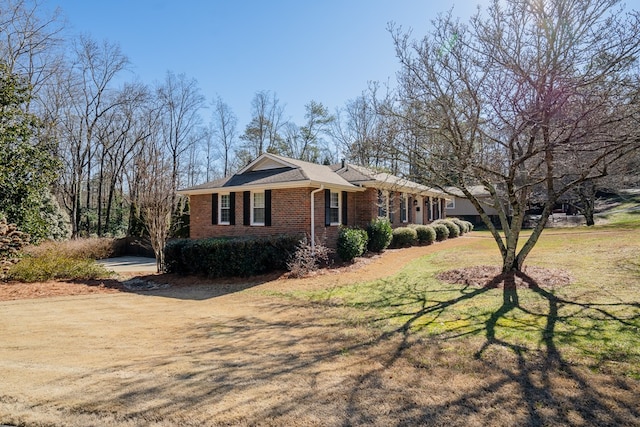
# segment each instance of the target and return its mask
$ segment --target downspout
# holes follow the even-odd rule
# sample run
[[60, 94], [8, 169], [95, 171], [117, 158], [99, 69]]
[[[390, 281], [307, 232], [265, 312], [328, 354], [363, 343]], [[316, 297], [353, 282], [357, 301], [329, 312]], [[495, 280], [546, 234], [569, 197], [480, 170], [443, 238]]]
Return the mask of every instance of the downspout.
[[311, 230], [310, 234], [311, 238], [311, 246], [313, 251], [315, 247], [315, 206], [314, 195], [319, 192], [324, 190], [324, 185], [322, 184], [318, 189], [314, 190], [310, 193], [311, 201], [310, 199], [311, 211]]

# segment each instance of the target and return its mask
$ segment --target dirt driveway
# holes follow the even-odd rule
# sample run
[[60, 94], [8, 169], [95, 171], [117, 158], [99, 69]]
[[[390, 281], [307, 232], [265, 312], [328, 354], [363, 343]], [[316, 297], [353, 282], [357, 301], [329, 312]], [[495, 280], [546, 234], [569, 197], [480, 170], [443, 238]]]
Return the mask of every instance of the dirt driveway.
[[[485, 425], [500, 414], [505, 425], [528, 409], [519, 404], [494, 406], [492, 402], [509, 401], [509, 393], [518, 388], [506, 378], [499, 394], [492, 393], [489, 384], [500, 383], [504, 373], [488, 373], [471, 358], [465, 363], [478, 366], [450, 371], [447, 366], [447, 349], [431, 347], [428, 342], [407, 342], [405, 336], [384, 336], [360, 324], [347, 310], [279, 297], [279, 290], [326, 287], [393, 274], [409, 261], [433, 251], [468, 244], [474, 238], [466, 237], [431, 246], [390, 252], [356, 269], [299, 280], [278, 279], [266, 281], [173, 287], [149, 292], [115, 292], [6, 301], [0, 302], [0, 423], [24, 426], [197, 426], [220, 425], [293, 425], [297, 426], [386, 425], [443, 425]], [[441, 361], [425, 371], [424, 358]]]

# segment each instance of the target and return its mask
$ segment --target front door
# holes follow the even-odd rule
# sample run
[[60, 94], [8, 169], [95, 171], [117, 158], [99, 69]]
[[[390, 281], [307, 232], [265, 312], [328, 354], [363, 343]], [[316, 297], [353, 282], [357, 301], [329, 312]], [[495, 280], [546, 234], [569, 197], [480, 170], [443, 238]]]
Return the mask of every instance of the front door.
[[417, 204], [415, 207], [411, 207], [414, 209], [414, 223], [417, 224], [423, 224], [424, 206], [424, 201], [422, 196], [416, 196]]

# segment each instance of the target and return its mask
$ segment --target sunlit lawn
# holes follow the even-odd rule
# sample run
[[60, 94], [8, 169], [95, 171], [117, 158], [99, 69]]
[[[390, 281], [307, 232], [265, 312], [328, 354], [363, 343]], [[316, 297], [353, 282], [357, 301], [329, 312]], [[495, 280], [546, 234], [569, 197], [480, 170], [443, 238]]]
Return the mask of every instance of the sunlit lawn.
[[481, 359], [487, 351], [499, 348], [521, 356], [532, 357], [559, 364], [580, 365], [596, 370], [640, 378], [640, 239], [638, 227], [640, 220], [637, 215], [634, 221], [625, 220], [621, 225], [546, 230], [525, 264], [566, 271], [573, 277], [571, 284], [554, 288], [538, 282], [539, 289], [518, 288], [515, 294], [504, 295], [503, 290], [448, 284], [435, 278], [439, 272], [467, 266], [500, 264], [500, 258], [494, 242], [488, 232], [474, 232], [467, 247], [439, 252], [411, 263], [401, 273], [387, 279], [307, 293], [293, 293], [293, 297], [313, 300], [319, 303], [348, 308], [350, 321], [380, 329], [388, 333], [406, 333], [444, 343], [454, 344]]

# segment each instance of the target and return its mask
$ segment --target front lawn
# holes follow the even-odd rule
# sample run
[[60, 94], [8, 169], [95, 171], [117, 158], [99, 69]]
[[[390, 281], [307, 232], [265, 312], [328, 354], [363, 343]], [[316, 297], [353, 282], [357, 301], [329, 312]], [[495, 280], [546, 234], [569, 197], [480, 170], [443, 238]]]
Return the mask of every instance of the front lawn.
[[[525, 264], [550, 270], [552, 274], [536, 281], [534, 274], [529, 282], [522, 283], [513, 289], [493, 288], [474, 285], [448, 283], [438, 279], [438, 273], [461, 267], [485, 265], [500, 265], [497, 250], [488, 232], [473, 232], [473, 243], [463, 247], [439, 252], [413, 261], [401, 273], [389, 278], [310, 292], [291, 292], [289, 296], [329, 306], [349, 308], [351, 321], [377, 328], [384, 333], [400, 333], [422, 338], [461, 350], [460, 358], [467, 357], [470, 350], [473, 357], [481, 359], [497, 352], [552, 366], [581, 366], [597, 372], [610, 373], [640, 380], [640, 240], [634, 228], [608, 226], [604, 227], [547, 230]], [[554, 275], [571, 277], [569, 284], [550, 282], [546, 278]]]
[[500, 260], [495, 245], [487, 233], [479, 232], [427, 246], [392, 251], [364, 260], [353, 268], [326, 272], [302, 279], [263, 277], [253, 282], [206, 281], [151, 291], [73, 296], [0, 302], [0, 326], [4, 343], [0, 348], [0, 424], [82, 427], [242, 425], [377, 426], [453, 426], [640, 425], [638, 398], [640, 394], [640, 245], [636, 223], [625, 221], [625, 225], [547, 230], [526, 263], [548, 272], [534, 271], [513, 287], [489, 288], [474, 284], [462, 285], [438, 279], [440, 273], [469, 266], [498, 265]]

